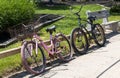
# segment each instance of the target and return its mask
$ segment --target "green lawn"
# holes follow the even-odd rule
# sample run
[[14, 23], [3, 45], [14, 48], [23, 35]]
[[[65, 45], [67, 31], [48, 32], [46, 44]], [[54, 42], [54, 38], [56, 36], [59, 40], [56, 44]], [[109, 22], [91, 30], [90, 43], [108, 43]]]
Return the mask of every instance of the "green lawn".
[[[72, 32], [70, 31], [77, 26], [77, 20], [76, 16], [75, 16], [70, 12], [69, 7], [70, 6], [63, 6], [47, 7], [42, 6], [36, 9], [36, 11], [37, 15], [38, 13], [43, 14], [54, 14], [65, 15], [65, 18], [62, 19], [52, 24], [47, 26], [48, 27], [54, 25], [56, 25], [57, 29], [57, 32], [62, 32], [67, 35], [68, 35]], [[22, 65], [21, 66], [20, 55], [18, 54], [13, 56], [12, 56], [2, 59], [0, 59], [0, 75], [3, 75], [6, 71], [11, 72], [9, 71], [14, 71], [14, 69], [17, 70], [21, 69]], [[86, 16], [85, 12], [88, 10], [94, 11], [96, 10], [100, 10], [104, 7], [102, 7], [98, 5], [95, 5], [91, 4], [93, 5], [88, 5], [84, 6], [81, 12], [81, 16], [82, 18], [86, 18]], [[8, 47], [4, 48], [0, 48], [0, 52], [5, 50], [20, 46], [21, 44], [21, 42], [17, 42], [17, 43], [9, 45]], [[40, 31], [38, 32], [41, 33], [42, 38], [45, 40], [47, 40], [49, 38], [49, 34], [45, 32], [45, 28], [47, 27], [45, 27]], [[120, 16], [118, 15], [115, 16], [111, 15], [109, 19], [111, 20], [120, 20], [119, 17], [120, 19]], [[76, 12], [77, 9], [79, 9], [80, 5], [75, 5], [74, 7]]]

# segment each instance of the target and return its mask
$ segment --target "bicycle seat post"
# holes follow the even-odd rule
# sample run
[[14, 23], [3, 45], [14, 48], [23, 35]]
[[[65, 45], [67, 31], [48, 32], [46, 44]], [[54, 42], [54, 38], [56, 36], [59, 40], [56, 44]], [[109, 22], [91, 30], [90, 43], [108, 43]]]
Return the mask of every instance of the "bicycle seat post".
[[54, 26], [47, 28], [46, 31], [47, 32], [51, 33], [50, 34], [50, 40], [52, 40], [52, 33], [55, 32], [56, 27]]
[[52, 39], [52, 31], [50, 34], [50, 42]]

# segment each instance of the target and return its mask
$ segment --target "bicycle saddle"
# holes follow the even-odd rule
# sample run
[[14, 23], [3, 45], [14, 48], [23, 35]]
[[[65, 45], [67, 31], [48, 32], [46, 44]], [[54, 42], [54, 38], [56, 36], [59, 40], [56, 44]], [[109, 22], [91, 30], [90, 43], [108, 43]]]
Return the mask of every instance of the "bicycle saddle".
[[87, 18], [91, 21], [95, 21], [96, 17], [97, 16], [90, 16]]
[[54, 30], [55, 33], [56, 26], [55, 25], [46, 29], [46, 32], [50, 32], [48, 33], [52, 34]]

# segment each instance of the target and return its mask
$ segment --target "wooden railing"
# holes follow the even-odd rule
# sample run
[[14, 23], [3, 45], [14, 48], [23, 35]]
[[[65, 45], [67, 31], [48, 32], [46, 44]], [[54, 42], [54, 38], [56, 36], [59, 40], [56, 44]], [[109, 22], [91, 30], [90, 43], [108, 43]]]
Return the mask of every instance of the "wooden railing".
[[6, 57], [16, 54], [20, 52], [21, 47], [17, 47], [19, 48], [15, 48], [8, 50], [0, 52], [0, 59]]
[[[21, 47], [20, 45], [20, 47], [11, 49], [4, 51], [0, 52], [0, 59], [3, 58], [13, 55], [20, 53]], [[51, 41], [46, 41], [43, 43], [47, 44]]]

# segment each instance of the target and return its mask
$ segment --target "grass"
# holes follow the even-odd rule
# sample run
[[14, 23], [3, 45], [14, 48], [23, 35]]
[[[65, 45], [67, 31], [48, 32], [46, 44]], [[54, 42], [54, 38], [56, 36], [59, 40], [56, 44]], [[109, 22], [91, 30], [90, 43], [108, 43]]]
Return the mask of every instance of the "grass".
[[[0, 60], [0, 76], [11, 73], [12, 72], [18, 70], [20, 70], [22, 65], [21, 64], [20, 54], [16, 54], [18, 55], [15, 55], [1, 59]], [[6, 73], [6, 71], [7, 71], [7, 72]]]
[[[67, 35], [69, 35], [70, 34], [72, 29], [76, 27], [78, 24], [77, 25], [77, 20], [76, 16], [75, 16], [70, 12], [69, 7], [70, 6], [58, 6], [50, 7], [44, 6], [40, 6], [40, 7], [36, 9], [36, 13], [39, 14], [39, 13], [42, 14], [54, 14], [65, 15], [65, 18], [62, 19], [54, 23], [49, 25], [46, 27], [45, 27], [39, 31], [39, 32], [44, 40], [48, 40], [49, 36], [50, 35], [46, 32], [45, 31], [46, 28], [52, 26], [53, 24], [56, 25], [57, 29], [56, 28], [56, 32], [62, 32]], [[1, 59], [0, 60], [0, 75], [3, 75], [6, 71], [9, 72], [14, 70], [18, 70], [21, 69], [22, 64], [21, 66], [20, 55], [18, 54], [16, 55], [15, 55]], [[104, 7], [100, 7], [102, 6], [91, 4], [93, 5], [88, 5], [84, 6], [81, 12], [81, 16], [82, 18], [86, 18], [86, 16], [85, 12], [88, 10], [94, 11], [96, 10], [100, 10]], [[0, 48], [0, 52], [5, 50], [17, 47], [21, 45], [21, 42], [17, 42], [17, 43], [9, 45], [9, 46], [4, 48]], [[111, 15], [109, 19], [111, 20], [120, 20], [119, 17], [120, 19], [120, 16], [118, 15], [115, 16]], [[78, 10], [80, 6], [78, 5], [76, 5], [74, 6], [75, 10], [73, 11], [77, 11], [77, 8]]]
[[[48, 26], [47, 27], [54, 25], [56, 25], [57, 29], [56, 28], [57, 32], [61, 32], [67, 35], [71, 33], [71, 31], [74, 27], [78, 26], [77, 20], [76, 16], [71, 13], [69, 9], [69, 6], [63, 6], [59, 7], [57, 6], [55, 7], [41, 7], [36, 10], [36, 13], [41, 13], [45, 14], [43, 13], [47, 14], [45, 13], [56, 14], [65, 15], [65, 18]], [[89, 10], [93, 11], [97, 10], [102, 9], [102, 7], [97, 5], [85, 5], [87, 6], [84, 6], [81, 12], [81, 16], [82, 18], [86, 18], [86, 14], [85, 14], [89, 7], [94, 7], [92, 8]], [[46, 27], [43, 27], [45, 28], [41, 31], [39, 32], [43, 32], [45, 34], [44, 37], [46, 35], [47, 38], [49, 34], [46, 33], [45, 30]], [[75, 12], [81, 7], [77, 5], [75, 7], [74, 5]], [[43, 9], [44, 8], [44, 10], [40, 10]], [[93, 6], [97, 6], [95, 7]], [[48, 9], [45, 9], [46, 8]]]

